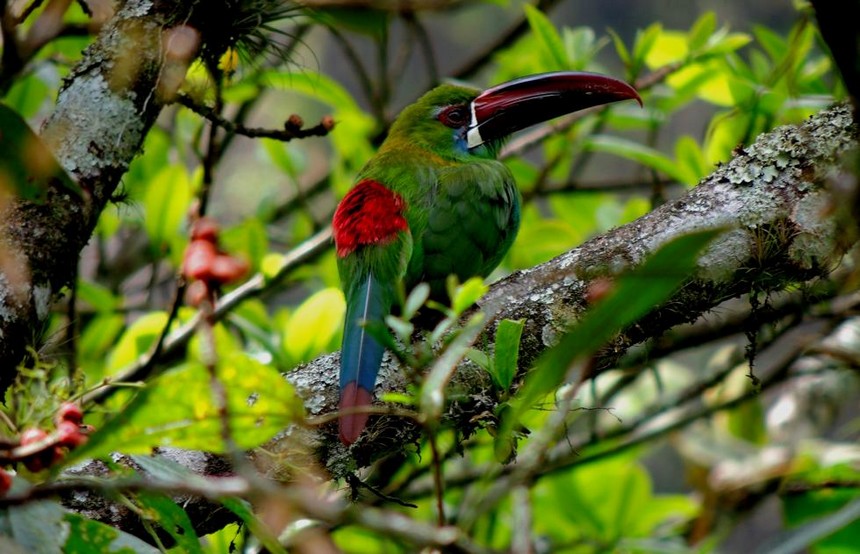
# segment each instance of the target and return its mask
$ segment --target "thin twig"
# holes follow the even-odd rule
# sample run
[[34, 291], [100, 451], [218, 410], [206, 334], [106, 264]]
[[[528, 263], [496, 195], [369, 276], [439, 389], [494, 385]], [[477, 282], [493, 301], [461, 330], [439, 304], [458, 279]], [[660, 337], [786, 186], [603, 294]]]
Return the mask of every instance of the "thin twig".
[[340, 46], [349, 63], [349, 65], [353, 70], [366, 97], [371, 106], [374, 116], [380, 125], [384, 125], [384, 111], [378, 102], [378, 95], [372, 79], [363, 61], [349, 42], [338, 30], [333, 27], [327, 27], [334, 38], [336, 43]]
[[239, 134], [251, 138], [269, 138], [286, 142], [295, 139], [299, 139], [316, 136], [318, 137], [327, 135], [334, 127], [334, 120], [328, 116], [324, 117], [317, 125], [305, 129], [301, 123], [301, 119], [297, 116], [293, 116], [285, 122], [285, 129], [249, 128], [221, 117], [214, 109], [199, 104], [186, 95], [180, 94], [177, 99], [178, 103], [198, 114], [229, 133]]
[[425, 60], [425, 64], [428, 70], [430, 82], [429, 88], [433, 88], [440, 83], [440, 75], [436, 58], [434, 52], [433, 45], [429, 35], [425, 27], [414, 12], [405, 12], [404, 19], [415, 35], [420, 49]]
[[442, 461], [440, 457], [438, 448], [437, 437], [435, 430], [427, 430], [428, 442], [430, 446], [432, 457], [433, 477], [435, 485], [435, 489], [437, 516], [437, 522], [440, 527], [445, 525], [446, 521], [444, 506], [444, 482], [442, 474]]

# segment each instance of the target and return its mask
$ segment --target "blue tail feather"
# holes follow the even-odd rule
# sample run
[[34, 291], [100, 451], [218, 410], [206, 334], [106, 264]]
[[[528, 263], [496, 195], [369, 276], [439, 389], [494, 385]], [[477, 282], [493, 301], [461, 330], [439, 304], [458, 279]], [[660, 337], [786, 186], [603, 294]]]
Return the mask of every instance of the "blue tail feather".
[[347, 312], [341, 353], [340, 390], [343, 391], [349, 383], [355, 381], [359, 387], [372, 393], [384, 351], [384, 346], [372, 336], [363, 325], [365, 321], [381, 323], [389, 312], [391, 307], [390, 283], [380, 283], [372, 274], [368, 274], [367, 278], [351, 291], [347, 300]]

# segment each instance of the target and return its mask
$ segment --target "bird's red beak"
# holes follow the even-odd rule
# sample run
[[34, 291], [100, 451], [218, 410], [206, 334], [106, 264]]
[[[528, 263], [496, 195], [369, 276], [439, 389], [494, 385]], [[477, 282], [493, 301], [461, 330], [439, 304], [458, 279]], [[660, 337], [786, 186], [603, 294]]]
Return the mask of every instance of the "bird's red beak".
[[635, 89], [627, 83], [601, 74], [581, 72], [554, 72], [523, 77], [495, 86], [481, 93], [471, 104], [471, 122], [467, 131], [468, 147], [473, 148], [487, 141], [501, 138], [532, 125], [569, 113], [591, 107], [634, 98], [642, 106], [641, 98]]

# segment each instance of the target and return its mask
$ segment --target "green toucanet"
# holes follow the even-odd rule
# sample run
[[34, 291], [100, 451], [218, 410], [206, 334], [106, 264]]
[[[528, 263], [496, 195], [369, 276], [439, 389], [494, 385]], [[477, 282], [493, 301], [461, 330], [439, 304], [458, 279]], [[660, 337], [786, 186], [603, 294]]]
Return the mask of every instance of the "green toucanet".
[[451, 273], [462, 281], [474, 276], [486, 276], [497, 266], [514, 241], [520, 221], [520, 198], [512, 174], [497, 158], [504, 140], [514, 132], [561, 115], [594, 106], [627, 99], [641, 101], [635, 89], [621, 81], [594, 73], [560, 72], [529, 76], [504, 83], [484, 91], [447, 84], [434, 88], [400, 113], [378, 153], [363, 167], [354, 186], [339, 204], [332, 221], [338, 266], [347, 306], [341, 355], [339, 435], [344, 444], [353, 444], [365, 426], [369, 415], [360, 409], [370, 403], [384, 348], [366, 329], [366, 321], [380, 325], [398, 302], [398, 282], [407, 290], [424, 281], [430, 285], [432, 298], [446, 301], [445, 282]]

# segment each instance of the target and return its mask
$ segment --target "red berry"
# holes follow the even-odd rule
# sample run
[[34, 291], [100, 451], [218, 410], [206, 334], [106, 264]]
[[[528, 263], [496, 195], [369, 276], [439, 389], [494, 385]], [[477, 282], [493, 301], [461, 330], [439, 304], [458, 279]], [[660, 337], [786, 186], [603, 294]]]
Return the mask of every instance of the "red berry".
[[213, 219], [206, 217], [202, 217], [193, 224], [191, 230], [191, 241], [206, 241], [217, 245], [219, 230], [218, 224]]
[[0, 468], [0, 497], [5, 496], [11, 488], [12, 484], [12, 476], [6, 471]]
[[82, 445], [87, 441], [88, 437], [82, 433], [79, 425], [69, 421], [62, 421], [57, 427], [58, 439], [60, 445], [72, 448]]
[[208, 284], [203, 281], [194, 281], [188, 285], [185, 294], [185, 301], [190, 306], [199, 307], [202, 303], [209, 295], [210, 290]]
[[67, 421], [80, 425], [83, 420], [83, 413], [80, 407], [76, 404], [72, 402], [63, 402], [59, 408], [55, 417], [55, 423], [59, 426], [60, 422]]
[[230, 283], [239, 279], [248, 271], [248, 264], [242, 259], [223, 254], [216, 257], [211, 267], [211, 273], [212, 279], [220, 284]]
[[[22, 461], [25, 467], [32, 472], [36, 472], [40, 471], [51, 464], [54, 456], [52, 452], [53, 446], [35, 453], [23, 459]], [[26, 430], [21, 434], [20, 443], [22, 447], [40, 442], [47, 438], [47, 434], [44, 430], [36, 428], [31, 428]]]
[[24, 431], [21, 435], [20, 442], [22, 446], [39, 442], [46, 438], [48, 435], [44, 430], [36, 428], [29, 428]]
[[596, 279], [589, 284], [585, 293], [585, 299], [588, 304], [592, 305], [604, 299], [612, 292], [614, 285], [612, 278], [602, 277]]
[[207, 281], [211, 280], [213, 265], [218, 255], [216, 248], [214, 244], [205, 240], [194, 240], [189, 245], [185, 252], [182, 273], [186, 278]]

